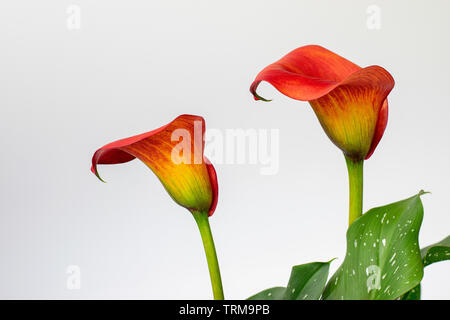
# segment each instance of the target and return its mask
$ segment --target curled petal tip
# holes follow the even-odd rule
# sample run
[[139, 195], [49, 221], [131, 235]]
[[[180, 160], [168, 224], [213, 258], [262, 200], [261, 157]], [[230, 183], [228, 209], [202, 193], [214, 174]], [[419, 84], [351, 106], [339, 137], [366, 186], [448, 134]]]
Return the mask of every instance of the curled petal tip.
[[92, 165], [94, 166], [91, 166], [91, 172], [95, 174], [95, 175], [101, 182], [105, 183], [107, 182], [103, 180], [100, 176], [96, 167], [97, 166]]
[[261, 101], [266, 102], [270, 102], [273, 100], [271, 99], [266, 99], [259, 95], [255, 93], [254, 96], [254, 100], [259, 101], [257, 100]]
[[259, 100], [266, 102], [269, 102], [273, 100], [269, 99], [266, 99], [261, 96], [257, 94], [256, 90], [260, 82], [261, 81], [254, 81], [251, 86], [250, 88], [250, 92], [251, 92], [254, 98], [254, 100], [258, 101]]

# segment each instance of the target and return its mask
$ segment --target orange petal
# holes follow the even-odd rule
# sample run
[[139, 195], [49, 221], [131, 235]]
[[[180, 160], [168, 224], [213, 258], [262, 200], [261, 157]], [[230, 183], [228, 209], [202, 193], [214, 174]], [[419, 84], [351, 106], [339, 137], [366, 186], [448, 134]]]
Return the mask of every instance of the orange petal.
[[349, 157], [357, 160], [361, 160], [369, 157], [380, 140], [387, 123], [387, 101], [385, 108], [382, 108], [386, 100], [387, 96], [393, 87], [394, 81], [390, 74], [384, 69], [378, 66], [372, 66], [360, 70], [352, 74], [338, 86], [327, 94], [315, 100], [309, 101], [317, 116], [324, 130], [330, 139]]
[[276, 62], [263, 69], [257, 76], [249, 89], [257, 100], [268, 101], [257, 94], [256, 90], [261, 81], [267, 81], [283, 94], [296, 100], [309, 101], [325, 131], [332, 141], [348, 156], [360, 159], [369, 158], [374, 151], [382, 137], [387, 124], [388, 110], [386, 97], [394, 86], [394, 81], [391, 75], [381, 67], [374, 66], [363, 69], [344, 58], [320, 46], [312, 45], [297, 48]]
[[211, 217], [217, 205], [218, 193], [217, 175], [214, 168], [207, 158], [203, 156], [204, 142], [205, 122], [202, 117], [190, 115], [181, 115], [170, 123], [158, 129], [132, 137], [116, 141], [106, 145], [96, 151], [92, 159], [92, 170], [98, 177], [97, 164], [115, 164], [127, 162], [137, 158], [144, 162], [156, 175], [175, 202], [193, 212], [208, 212]]
[[340, 82], [344, 80], [351, 74], [362, 68], [344, 58], [320, 46], [314, 45], [310, 45], [295, 49], [276, 62], [263, 69], [256, 77], [250, 89], [256, 100], [265, 100], [256, 93], [256, 89], [261, 81], [265, 81], [271, 84], [279, 91], [287, 96], [297, 100], [307, 101], [315, 99], [326, 94], [337, 86]]

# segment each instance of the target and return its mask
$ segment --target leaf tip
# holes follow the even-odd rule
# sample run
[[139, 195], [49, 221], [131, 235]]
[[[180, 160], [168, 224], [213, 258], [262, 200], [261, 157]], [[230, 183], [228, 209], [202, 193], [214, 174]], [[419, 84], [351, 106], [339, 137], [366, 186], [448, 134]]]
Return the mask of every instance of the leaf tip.
[[329, 264], [335, 260], [339, 259], [337, 258], [339, 257], [335, 257], [333, 258], [327, 262]]

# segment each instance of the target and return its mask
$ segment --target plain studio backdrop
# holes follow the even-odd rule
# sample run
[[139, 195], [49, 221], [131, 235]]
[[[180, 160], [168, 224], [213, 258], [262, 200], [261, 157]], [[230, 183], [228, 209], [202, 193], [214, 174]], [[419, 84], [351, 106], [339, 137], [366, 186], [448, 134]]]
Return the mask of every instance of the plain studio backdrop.
[[[199, 233], [189, 212], [174, 203], [151, 171], [137, 160], [121, 165], [99, 167], [106, 184], [100, 182], [90, 171], [90, 160], [96, 149], [109, 142], [157, 128], [183, 113], [202, 115], [209, 129], [279, 129], [279, 171], [273, 175], [261, 175], [261, 164], [216, 164], [220, 189], [218, 207], [211, 221], [221, 266], [226, 298], [242, 299], [271, 286], [286, 285], [292, 265], [338, 258], [332, 265], [332, 273], [344, 259], [348, 188], [346, 166], [341, 152], [327, 139], [308, 103], [291, 100], [264, 83], [259, 93], [273, 102], [255, 102], [248, 90], [253, 78], [264, 67], [300, 45], [319, 44], [362, 66], [383, 65], [397, 81], [389, 99], [390, 113], [388, 128], [377, 150], [365, 166], [365, 210], [412, 196], [421, 189], [433, 192], [423, 197], [425, 212], [420, 239], [421, 247], [440, 240], [450, 233], [450, 146], [450, 88], [449, 1], [322, 1], [208, 1], [120, 1], [116, 0], [34, 1], [9, 0], [0, 4], [0, 139], [2, 150], [0, 169], [0, 298], [71, 298], [211, 299], [209, 276]], [[427, 267], [423, 281], [423, 299], [449, 299], [449, 261]], [[68, 280], [75, 274], [81, 280], [79, 288]]]

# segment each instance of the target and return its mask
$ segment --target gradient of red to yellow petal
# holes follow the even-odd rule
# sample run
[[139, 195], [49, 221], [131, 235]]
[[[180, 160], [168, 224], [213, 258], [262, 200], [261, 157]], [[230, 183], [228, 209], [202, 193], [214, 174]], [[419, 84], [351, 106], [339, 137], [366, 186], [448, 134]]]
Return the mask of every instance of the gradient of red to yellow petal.
[[97, 168], [97, 164], [115, 164], [124, 163], [138, 158], [154, 172], [175, 202], [193, 212], [208, 212], [209, 216], [213, 214], [217, 205], [218, 193], [217, 177], [214, 167], [203, 154], [204, 144], [205, 122], [202, 117], [191, 115], [181, 115], [168, 124], [158, 129], [142, 134], [110, 143], [97, 150], [92, 159], [92, 171], [100, 178]]
[[256, 100], [268, 101], [257, 94], [256, 90], [261, 81], [265, 81], [273, 85], [278, 91], [291, 98], [303, 101], [308, 101], [312, 107], [328, 137], [349, 157], [357, 160], [368, 159], [373, 153], [382, 137], [387, 124], [388, 112], [387, 97], [394, 85], [394, 79], [384, 68], [377, 66], [362, 68], [342, 57], [320, 46], [312, 45], [298, 48], [289, 53], [276, 62], [263, 69], [256, 77], [250, 88], [251, 92]]

